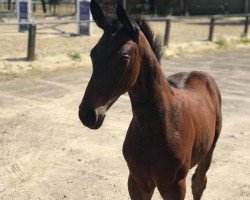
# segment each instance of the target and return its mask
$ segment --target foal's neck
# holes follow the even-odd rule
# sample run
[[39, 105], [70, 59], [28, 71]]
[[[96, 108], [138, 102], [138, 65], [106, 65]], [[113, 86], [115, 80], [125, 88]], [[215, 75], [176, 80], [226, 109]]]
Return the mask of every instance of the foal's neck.
[[160, 65], [154, 54], [147, 41], [146, 42], [146, 46], [143, 47], [141, 60], [142, 61], [138, 78], [134, 86], [129, 93], [131, 101], [134, 119], [139, 123], [144, 126], [148, 128], [156, 128], [150, 126], [164, 126], [171, 102], [171, 90], [170, 86], [163, 73], [160, 67]]

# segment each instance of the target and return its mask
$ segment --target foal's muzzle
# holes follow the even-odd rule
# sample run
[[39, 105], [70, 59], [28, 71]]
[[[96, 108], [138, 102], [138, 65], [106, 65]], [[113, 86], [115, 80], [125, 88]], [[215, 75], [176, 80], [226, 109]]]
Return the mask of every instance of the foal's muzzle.
[[105, 116], [105, 114], [106, 110], [102, 107], [96, 109], [90, 108], [81, 109], [81, 106], [79, 109], [79, 117], [84, 126], [88, 126], [87, 127], [92, 129], [96, 129], [100, 128], [104, 120]]

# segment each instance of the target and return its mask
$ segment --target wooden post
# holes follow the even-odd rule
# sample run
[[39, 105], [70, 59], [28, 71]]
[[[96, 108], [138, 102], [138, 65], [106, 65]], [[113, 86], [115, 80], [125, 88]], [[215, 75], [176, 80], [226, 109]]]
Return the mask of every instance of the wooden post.
[[165, 33], [164, 40], [164, 44], [165, 46], [169, 46], [170, 33], [171, 25], [171, 21], [172, 20], [168, 19], [166, 21]]
[[12, 1], [10, 0], [8, 0], [8, 5], [7, 9], [10, 10], [11, 10]]
[[53, 14], [55, 17], [56, 13], [56, 3], [54, 1], [53, 6]]
[[249, 20], [249, 16], [246, 16], [245, 23], [244, 32], [244, 36], [247, 37], [248, 33]]
[[209, 41], [213, 41], [214, 29], [215, 23], [215, 19], [213, 16], [210, 20], [210, 24], [209, 35], [208, 39]]
[[33, 6], [33, 10], [32, 8], [34, 14], [36, 11], [36, 3], [34, 1]]
[[27, 58], [28, 61], [33, 61], [35, 57], [35, 46], [36, 30], [36, 25], [34, 24], [30, 24], [29, 27], [28, 43], [28, 47]]
[[74, 0], [74, 4], [75, 10], [74, 14], [77, 14], [78, 10], [77, 12], [77, 0]]
[[46, 13], [47, 11], [46, 7], [45, 0], [41, 0], [42, 4], [43, 12]]

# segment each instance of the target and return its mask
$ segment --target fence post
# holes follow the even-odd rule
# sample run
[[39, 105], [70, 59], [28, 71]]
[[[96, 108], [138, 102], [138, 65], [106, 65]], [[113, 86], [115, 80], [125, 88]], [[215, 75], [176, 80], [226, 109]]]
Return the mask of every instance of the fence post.
[[8, 0], [8, 6], [7, 8], [10, 12], [12, 5], [12, 4], [11, 0]]
[[247, 37], [248, 33], [249, 20], [249, 16], [246, 16], [245, 23], [244, 32], [244, 36]]
[[210, 20], [210, 24], [209, 35], [208, 39], [209, 41], [213, 41], [214, 29], [215, 23], [215, 19], [213, 16]]
[[36, 3], [33, 3], [33, 9], [32, 9], [35, 14], [36, 11]]
[[28, 43], [27, 59], [29, 61], [33, 61], [35, 57], [35, 46], [36, 30], [36, 25], [34, 24], [30, 24], [29, 27]]
[[165, 33], [164, 40], [164, 44], [165, 46], [169, 46], [170, 31], [171, 27], [171, 19], [167, 19], [166, 22]]

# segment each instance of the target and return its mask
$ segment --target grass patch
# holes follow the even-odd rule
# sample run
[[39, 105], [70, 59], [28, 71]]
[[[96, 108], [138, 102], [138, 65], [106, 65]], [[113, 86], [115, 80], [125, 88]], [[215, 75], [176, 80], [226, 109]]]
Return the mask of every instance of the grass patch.
[[239, 42], [242, 44], [246, 44], [244, 45], [250, 44], [250, 38], [246, 37], [241, 37]]
[[68, 56], [74, 61], [81, 61], [81, 56], [79, 52], [71, 52], [67, 54], [69, 55]]
[[218, 38], [218, 39], [215, 43], [217, 46], [218, 44], [218, 48], [227, 48], [228, 46], [228, 44], [225, 38], [222, 37]]

